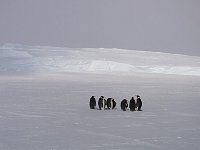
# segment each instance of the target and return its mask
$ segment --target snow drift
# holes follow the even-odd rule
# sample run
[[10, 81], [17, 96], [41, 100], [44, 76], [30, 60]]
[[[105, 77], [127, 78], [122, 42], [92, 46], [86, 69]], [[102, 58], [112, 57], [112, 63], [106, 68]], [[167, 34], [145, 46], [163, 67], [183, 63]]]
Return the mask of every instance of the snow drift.
[[68, 48], [33, 46], [28, 46], [16, 44], [4, 44], [0, 49], [0, 72], [65, 72], [106, 73], [124, 73], [131, 74], [135, 72], [150, 73], [170, 74], [185, 75], [193, 75], [200, 76], [200, 57], [188, 56], [184, 55], [163, 53], [142, 51], [131, 50], [115, 49], [93, 48]]

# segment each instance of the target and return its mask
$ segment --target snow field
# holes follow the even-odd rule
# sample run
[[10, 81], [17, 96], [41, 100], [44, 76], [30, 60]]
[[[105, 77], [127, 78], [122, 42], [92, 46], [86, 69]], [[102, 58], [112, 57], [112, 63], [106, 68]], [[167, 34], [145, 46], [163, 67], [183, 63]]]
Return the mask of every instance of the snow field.
[[[150, 76], [146, 74], [130, 76], [123, 76], [84, 74], [69, 73], [67, 74], [41, 74], [21, 76], [2, 76], [0, 79], [0, 98], [0, 148], [9, 150], [13, 149], [18, 150], [47, 150], [52, 149], [57, 150], [74, 149], [93, 149], [97, 150], [102, 149], [127, 149], [125, 150], [137, 149], [141, 150], [146, 149], [155, 150], [180, 149], [185, 150], [189, 148], [194, 149], [199, 149], [200, 127], [199, 129], [200, 111], [198, 105], [200, 104], [199, 99], [200, 94], [199, 89], [200, 81], [198, 77], [194, 77], [167, 75], [154, 75]], [[106, 110], [102, 111], [89, 109], [89, 98], [93, 95], [97, 97], [102, 96], [115, 98], [117, 105], [117, 109], [113, 110]], [[128, 111], [124, 112], [120, 110], [120, 103], [123, 98], [130, 99], [133, 94], [140, 94], [143, 101], [143, 112], [134, 112]]]

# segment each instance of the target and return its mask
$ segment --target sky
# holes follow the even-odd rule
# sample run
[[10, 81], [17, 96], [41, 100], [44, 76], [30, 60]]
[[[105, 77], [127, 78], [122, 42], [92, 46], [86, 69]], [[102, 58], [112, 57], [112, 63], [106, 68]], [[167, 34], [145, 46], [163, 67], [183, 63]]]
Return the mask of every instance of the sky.
[[29, 45], [54, 46], [63, 47], [76, 47], [81, 48], [85, 47], [94, 48], [117, 48], [154, 51], [200, 56], [200, 0], [13, 0], [0, 0], [0, 44], [11, 43], [17, 43]]

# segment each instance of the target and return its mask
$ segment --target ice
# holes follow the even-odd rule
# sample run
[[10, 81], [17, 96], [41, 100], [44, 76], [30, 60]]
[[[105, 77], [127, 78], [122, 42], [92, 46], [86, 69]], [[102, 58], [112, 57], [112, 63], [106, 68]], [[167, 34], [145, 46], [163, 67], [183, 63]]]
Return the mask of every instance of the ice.
[[94, 49], [90, 48], [66, 48], [52, 47], [32, 46], [28, 46], [7, 44], [0, 48], [0, 72], [65, 72], [98, 73], [115, 73], [113, 74], [121, 73], [132, 74], [136, 72], [149, 73], [169, 74], [186, 75], [191, 75], [200, 76], [200, 57], [188, 56], [184, 55], [172, 54], [153, 52], [137, 51], [133, 50], [113, 49], [106, 49], [98, 48]]

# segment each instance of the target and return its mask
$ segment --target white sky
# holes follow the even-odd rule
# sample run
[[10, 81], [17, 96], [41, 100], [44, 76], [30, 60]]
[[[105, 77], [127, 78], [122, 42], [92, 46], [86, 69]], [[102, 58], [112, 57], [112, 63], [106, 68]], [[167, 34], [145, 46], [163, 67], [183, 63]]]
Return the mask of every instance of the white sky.
[[13, 0], [0, 0], [0, 44], [9, 43], [18, 43], [30, 45], [44, 45], [66, 47], [98, 47], [134, 49], [140, 50], [161, 51], [173, 53], [179, 53], [193, 55], [200, 55], [200, 0]]

